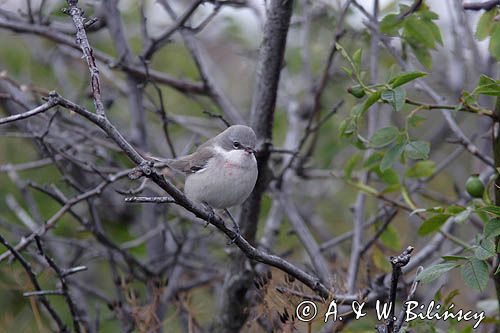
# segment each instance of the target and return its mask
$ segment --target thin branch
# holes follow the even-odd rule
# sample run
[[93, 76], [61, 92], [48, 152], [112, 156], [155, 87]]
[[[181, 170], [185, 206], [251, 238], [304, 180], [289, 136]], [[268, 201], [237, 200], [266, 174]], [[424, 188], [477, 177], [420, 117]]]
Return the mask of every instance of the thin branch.
[[296, 206], [282, 194], [278, 194], [279, 198], [278, 199], [283, 207], [295, 232], [295, 233], [300, 240], [309, 256], [310, 259], [319, 277], [321, 278], [322, 282], [328, 285], [331, 279], [327, 263], [321, 252], [319, 247], [307, 227], [299, 213]]
[[488, 0], [490, 1], [479, 2], [475, 2], [463, 3], [463, 8], [466, 10], [471, 10], [475, 11], [484, 10], [488, 11], [494, 8], [495, 7], [500, 5], [500, 0]]
[[[233, 124], [244, 124], [245, 122], [242, 116], [227, 97], [210, 73], [210, 69], [211, 67], [207, 60], [207, 55], [200, 45], [192, 31], [181, 26], [179, 30], [184, 41], [186, 47], [189, 51], [195, 63], [199, 73], [209, 93], [209, 94], [222, 111]], [[178, 18], [169, 3], [165, 0], [157, 0], [165, 9], [172, 19], [177, 20]], [[201, 1], [200, 0], [196, 0], [195, 2]]]
[[192, 2], [188, 9], [181, 15], [169, 29], [156, 38], [151, 39], [148, 44], [143, 51], [142, 56], [145, 60], [151, 59], [153, 55], [158, 49], [169, 41], [170, 37], [184, 25], [192, 16], [197, 9], [205, 0], [197, 0]]
[[64, 271], [57, 266], [53, 259], [46, 254], [42, 246], [42, 243], [39, 236], [35, 236], [36, 244], [40, 255], [43, 256], [49, 265], [56, 273], [61, 283], [62, 293], [65, 299], [71, 314], [73, 321], [73, 327], [75, 332], [79, 333], [80, 331], [79, 315], [74, 302], [70, 295], [64, 274]]
[[40, 291], [24, 292], [23, 295], [25, 297], [39, 296], [48, 295], [57, 295], [61, 296], [65, 294], [64, 293], [62, 290], [42, 290]]
[[99, 71], [96, 64], [93, 50], [89, 43], [86, 33], [85, 28], [83, 15], [83, 11], [77, 6], [78, 0], [67, 0], [69, 8], [64, 11], [72, 17], [76, 30], [76, 42], [80, 47], [89, 68], [93, 100], [97, 115], [105, 117], [104, 105], [102, 101], [101, 92], [101, 86], [99, 74]]
[[[147, 74], [141, 66], [117, 62], [114, 58], [103, 52], [98, 50], [93, 50], [92, 55], [98, 60], [114, 69], [118, 69], [142, 79], [149, 79], [161, 84], [167, 85], [183, 93], [188, 93], [206, 95], [207, 93], [206, 87], [202, 84], [185, 80], [174, 78], [162, 72], [151, 70]], [[81, 50], [80, 46], [69, 36], [63, 33], [58, 32], [49, 26], [34, 24], [28, 25], [19, 20], [11, 20], [0, 17], [0, 28], [8, 29], [20, 33], [29, 33], [40, 36], [53, 41], [59, 44], [68, 46], [77, 50]]]
[[136, 203], [175, 203], [174, 199], [170, 197], [127, 197], [126, 199], [125, 197], [125, 202]]
[[[23, 238], [15, 247], [15, 251], [21, 251], [35, 239], [35, 236], [41, 236], [56, 225], [57, 221], [68, 211], [75, 205], [80, 202], [85, 200], [93, 196], [100, 194], [105, 187], [118, 179], [125, 177], [129, 173], [127, 169], [115, 175], [110, 176], [107, 179], [91, 190], [87, 191], [76, 196], [64, 203], [64, 205], [35, 232]], [[11, 251], [4, 252], [0, 256], [0, 262], [4, 260], [11, 255]], [[87, 111], [90, 114], [97, 118], [94, 114]]]
[[49, 110], [54, 107], [56, 103], [57, 102], [50, 98], [49, 97], [48, 101], [41, 105], [31, 110], [24, 112], [23, 113], [10, 116], [4, 118], [0, 118], [0, 125], [28, 118], [38, 114]]
[[[318, 278], [311, 275], [278, 256], [267, 253], [254, 247], [244, 238], [240, 235], [235, 234], [232, 228], [228, 228], [225, 224], [224, 220], [210, 211], [205, 207], [199, 204], [192, 202], [177, 188], [163, 177], [163, 175], [153, 168], [151, 163], [142, 157], [111, 123], [107, 118], [101, 117], [70, 101], [60, 96], [55, 91], [50, 94], [57, 99], [58, 106], [59, 105], [80, 115], [87, 119], [102, 129], [123, 151], [137, 166], [136, 171], [149, 178], [169, 194], [175, 201], [175, 203], [185, 208], [196, 216], [212, 224], [231, 239], [235, 239], [234, 244], [240, 248], [245, 255], [249, 259], [273, 266], [293, 276], [324, 298], [329, 296], [329, 290], [320, 281]], [[112, 176], [92, 190], [81, 194], [68, 201], [47, 223], [46, 228], [53, 226], [56, 220], [73, 205], [79, 202], [99, 193], [105, 186], [130, 172], [126, 170]], [[24, 248], [28, 243], [34, 239], [34, 233], [16, 246], [18, 250]], [[6, 258], [10, 253], [5, 253], [0, 256], [0, 261]]]
[[[415, 248], [408, 246], [406, 250], [402, 252], [399, 256], [395, 257], [390, 257], [390, 260], [392, 267], [391, 283], [389, 299], [391, 305], [390, 308], [390, 313], [385, 325], [380, 325], [376, 328], [379, 332], [383, 332], [394, 333], [394, 326], [395, 316], [394, 318], [396, 299], [397, 285], [402, 273], [402, 267], [406, 266], [409, 262], [411, 258], [411, 254]], [[385, 329], [381, 329], [381, 326], [385, 326]]]
[[415, 273], [415, 277], [405, 302], [404, 303], [401, 310], [397, 320], [394, 325], [394, 332], [396, 333], [400, 332], [406, 316], [406, 310], [410, 301], [414, 299], [417, 287], [418, 287], [419, 282], [416, 278], [423, 269], [423, 267], [419, 266], [416, 271]]
[[414, 0], [414, 1], [407, 11], [406, 11], [400, 15], [399, 19], [403, 19], [408, 16], [410, 15], [419, 9], [423, 2], [423, 0]]
[[[21, 264], [28, 275], [32, 283], [34, 288], [38, 291], [42, 291], [42, 289], [38, 282], [37, 278], [34, 272], [32, 271], [31, 266], [17, 250], [8, 242], [0, 235], [0, 242], [8, 249]], [[55, 310], [51, 305], [48, 300], [44, 295], [40, 295], [38, 298], [42, 303], [56, 323], [58, 327], [61, 332], [69, 332], [66, 326], [59, 316]]]

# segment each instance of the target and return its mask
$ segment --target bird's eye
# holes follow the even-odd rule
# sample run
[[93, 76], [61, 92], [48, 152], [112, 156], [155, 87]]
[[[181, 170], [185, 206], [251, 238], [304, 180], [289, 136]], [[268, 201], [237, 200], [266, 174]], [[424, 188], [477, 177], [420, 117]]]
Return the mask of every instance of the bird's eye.
[[235, 149], [239, 149], [241, 148], [241, 144], [239, 142], [235, 141], [234, 143], [233, 141], [233, 146]]

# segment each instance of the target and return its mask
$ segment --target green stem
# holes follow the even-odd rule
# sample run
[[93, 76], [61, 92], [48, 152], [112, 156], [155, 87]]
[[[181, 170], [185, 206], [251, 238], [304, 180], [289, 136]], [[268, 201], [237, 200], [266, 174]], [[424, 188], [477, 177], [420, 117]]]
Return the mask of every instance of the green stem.
[[445, 231], [441, 230], [439, 230], [439, 233], [452, 242], [462, 247], [467, 250], [471, 250], [472, 249], [471, 246], [459, 238], [454, 236], [451, 234]]
[[405, 102], [408, 104], [418, 106], [426, 110], [439, 109], [454, 110], [488, 116], [493, 118], [497, 118], [498, 116], [496, 113], [490, 110], [486, 109], [473, 107], [469, 105], [458, 108], [454, 105], [445, 105], [427, 104], [409, 99], [407, 98]]

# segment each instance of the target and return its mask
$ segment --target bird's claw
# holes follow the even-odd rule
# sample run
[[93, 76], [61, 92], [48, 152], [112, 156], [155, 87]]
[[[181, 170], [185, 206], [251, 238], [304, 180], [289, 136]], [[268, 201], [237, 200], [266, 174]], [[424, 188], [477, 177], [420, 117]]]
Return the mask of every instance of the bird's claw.
[[231, 238], [228, 244], [229, 245], [234, 244], [237, 239], [241, 236], [240, 231], [240, 230], [239, 226], [235, 223], [234, 224], [234, 231], [233, 229], [234, 236], [235, 237]]
[[214, 221], [215, 217], [215, 212], [213, 208], [209, 205], [206, 203], [204, 203], [205, 206], [209, 212], [209, 215], [205, 225], [205, 228], [209, 226], [208, 225]]
[[234, 227], [233, 231], [234, 235], [234, 237], [230, 239], [228, 245], [234, 244], [236, 240], [240, 237], [241, 237], [239, 225], [237, 223], [227, 209], [225, 209], [226, 214], [228, 215], [232, 222]]

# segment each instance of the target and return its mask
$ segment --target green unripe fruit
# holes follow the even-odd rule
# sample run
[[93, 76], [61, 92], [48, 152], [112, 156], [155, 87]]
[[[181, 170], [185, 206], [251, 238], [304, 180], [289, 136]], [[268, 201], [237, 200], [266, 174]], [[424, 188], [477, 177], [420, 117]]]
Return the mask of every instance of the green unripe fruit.
[[356, 85], [348, 88], [348, 92], [352, 95], [357, 98], [361, 98], [365, 96], [365, 92], [362, 86], [360, 85]]
[[471, 175], [467, 180], [465, 184], [465, 186], [466, 190], [471, 197], [476, 198], [482, 198], [485, 188], [483, 183], [478, 176], [479, 175]]

